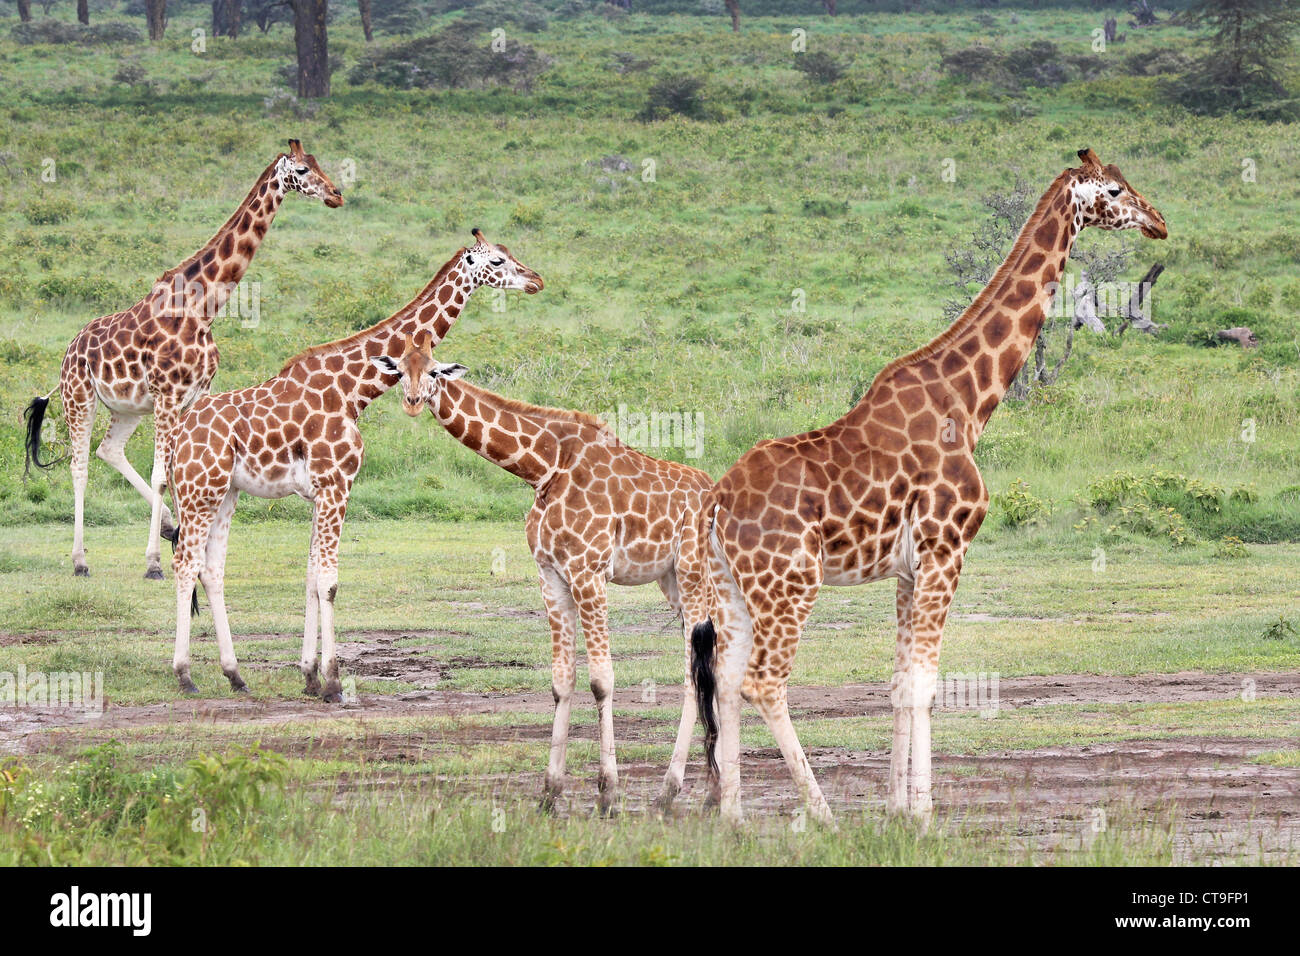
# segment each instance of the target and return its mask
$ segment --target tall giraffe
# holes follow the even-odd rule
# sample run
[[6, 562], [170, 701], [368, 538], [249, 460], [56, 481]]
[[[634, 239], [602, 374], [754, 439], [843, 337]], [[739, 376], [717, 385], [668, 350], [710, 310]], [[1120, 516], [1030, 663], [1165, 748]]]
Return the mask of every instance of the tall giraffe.
[[699, 534], [711, 536], [712, 576], [717, 592], [718, 634], [710, 623], [696, 630], [697, 680], [706, 727], [713, 723], [711, 690], [716, 679], [720, 803], [726, 818], [740, 820], [739, 717], [742, 696], [756, 705], [774, 735], [813, 816], [828, 823], [833, 819], [791, 724], [786, 686], [801, 633], [822, 584], [851, 585], [896, 576], [897, 645], [891, 691], [894, 720], [887, 808], [928, 821], [932, 806], [930, 721], [943, 628], [965, 554], [987, 511], [988, 495], [972, 454], [979, 435], [1033, 346], [1076, 236], [1083, 227], [1138, 229], [1148, 238], [1166, 238], [1165, 222], [1111, 164], [1103, 166], [1092, 150], [1081, 150], [1079, 167], [1066, 169], [1043, 194], [1003, 264], [967, 310], [935, 340], [885, 366], [851, 412], [828, 426], [794, 437], [761, 442], [740, 458], [715, 486]]
[[[93, 320], [70, 343], [62, 364], [59, 387], [70, 440], [70, 466], [74, 487], [74, 539], [72, 555], [75, 576], [89, 575], [84, 546], [84, 506], [92, 431], [97, 403], [102, 402], [111, 412], [111, 424], [95, 454], [120, 472], [152, 506], [146, 552], [146, 579], [162, 580], [159, 535], [174, 536], [174, 521], [162, 501], [166, 452], [179, 415], [210, 387], [220, 357], [210, 329], [251, 262], [287, 193], [296, 192], [318, 199], [331, 209], [343, 205], [343, 196], [295, 138], [288, 154], [281, 153], [267, 167], [237, 209], [206, 245], [155, 281], [150, 294], [129, 309]], [[154, 459], [150, 483], [146, 483], [125, 456], [125, 446], [145, 415], [155, 419]], [[47, 469], [57, 462], [40, 459], [41, 428], [49, 397], [35, 398], [27, 409], [27, 464]]]
[[461, 380], [465, 367], [434, 362], [431, 341], [410, 339], [399, 361], [383, 354], [373, 360], [383, 373], [401, 378], [405, 412], [416, 417], [426, 405], [452, 437], [484, 458], [519, 477], [534, 489], [535, 499], [526, 521], [526, 537], [536, 562], [551, 629], [553, 694], [556, 707], [542, 805], [549, 810], [563, 791], [571, 703], [576, 683], [575, 634], [580, 621], [586, 646], [590, 685], [597, 706], [600, 742], [599, 810], [609, 814], [617, 805], [617, 768], [612, 713], [613, 673], [608, 632], [606, 584], [635, 585], [657, 582], [673, 610], [682, 616], [686, 671], [682, 712], [673, 755], [657, 803], [666, 813], [681, 786], [697, 713], [690, 673], [690, 634], [709, 617], [708, 571], [695, 531], [701, 500], [713, 484], [708, 474], [687, 465], [656, 459], [623, 444], [602, 420], [580, 412], [536, 406], [501, 396]]
[[[241, 490], [266, 499], [296, 494], [313, 502], [313, 520], [306, 586], [304, 638], [300, 665], [308, 694], [322, 694], [318, 673], [325, 673], [324, 700], [337, 703], [342, 699], [332, 614], [338, 581], [338, 544], [350, 490], [362, 463], [364, 449], [357, 422], [363, 411], [392, 385], [371, 362], [378, 355], [401, 356], [405, 336], [424, 330], [439, 342], [455, 322], [471, 293], [481, 285], [536, 293], [544, 286], [541, 278], [474, 229], [475, 245], [457, 252], [413, 301], [382, 322], [342, 339], [310, 348], [287, 361], [278, 375], [257, 386], [201, 397], [179, 423], [168, 467], [179, 523], [174, 564], [177, 612], [174, 671], [184, 693], [198, 693], [190, 675], [190, 603], [200, 579], [211, 603], [222, 668], [235, 691], [248, 691], [238, 672], [223, 594], [226, 553], [232, 516]], [[316, 657], [318, 626], [321, 643], [319, 669]]]

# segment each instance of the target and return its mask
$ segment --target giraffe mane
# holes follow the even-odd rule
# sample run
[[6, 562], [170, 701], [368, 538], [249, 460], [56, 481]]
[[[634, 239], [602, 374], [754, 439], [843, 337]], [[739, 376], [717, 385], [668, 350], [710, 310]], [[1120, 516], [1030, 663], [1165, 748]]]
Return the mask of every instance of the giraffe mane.
[[981, 291], [972, 302], [950, 326], [929, 342], [887, 364], [876, 376], [864, 395], [869, 394], [876, 383], [901, 368], [931, 356], [946, 348], [971, 327], [989, 305], [1001, 292], [1009, 276], [1032, 242], [1032, 233], [1065, 183], [1077, 170], [1067, 169], [1057, 177], [1043, 194], [1018, 234], [1012, 248]]
[[233, 229], [235, 224], [243, 214], [251, 199], [261, 183], [268, 178], [279, 162], [287, 154], [281, 153], [275, 157], [258, 178], [244, 198], [229, 218], [200, 249], [177, 265], [165, 271], [156, 282], [166, 282], [183, 273], [187, 268], [200, 259], [203, 253], [212, 243], [216, 238], [228, 230]]
[[334, 341], [310, 346], [288, 359], [281, 368], [280, 375], [287, 373], [291, 367], [306, 359], [316, 356], [342, 350], [370, 336], [388, 325], [410, 313], [419, 304], [429, 300], [431, 290], [438, 287], [459, 261], [465, 250], [461, 249], [446, 262], [430, 282], [409, 302], [395, 313], [371, 326]]
[[581, 411], [535, 405], [516, 399], [498, 395], [476, 386], [472, 386], [475, 390], [492, 396], [492, 402], [503, 410], [543, 423], [556, 421], [595, 428], [601, 433], [612, 436], [613, 432], [609, 425], [597, 416]]

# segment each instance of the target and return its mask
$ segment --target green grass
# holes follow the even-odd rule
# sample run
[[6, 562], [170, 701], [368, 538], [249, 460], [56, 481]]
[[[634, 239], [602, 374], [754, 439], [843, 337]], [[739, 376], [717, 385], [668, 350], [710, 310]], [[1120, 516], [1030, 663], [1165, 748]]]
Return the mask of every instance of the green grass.
[[[1179, 28], [1132, 31], [1097, 79], [1007, 94], [947, 77], [941, 57], [979, 40], [1006, 50], [1049, 39], [1066, 54], [1089, 53], [1095, 10], [1052, 9], [752, 16], [734, 36], [721, 16], [577, 17], [519, 37], [555, 60], [532, 90], [394, 91], [347, 81], [364, 48], [353, 5], [339, 4], [330, 49], [342, 63], [329, 101], [294, 103], [275, 74], [294, 54], [284, 25], [191, 51], [191, 28], [209, 25], [204, 5], [176, 3], [159, 45], [20, 47], [0, 16], [0, 258], [0, 670], [102, 671], [110, 706], [178, 703], [171, 672], [172, 585], [140, 581], [146, 506], [114, 472], [93, 458], [87, 512], [90, 580], [71, 578], [67, 468], [22, 480], [21, 408], [55, 385], [63, 349], [89, 318], [125, 307], [215, 232], [286, 138], [299, 136], [332, 174], [355, 165], [341, 210], [290, 198], [248, 273], [261, 284], [261, 324], [220, 323], [218, 390], [260, 382], [303, 346], [337, 337], [391, 314], [480, 226], [547, 279], [542, 295], [509, 297], [505, 313], [476, 296], [439, 351], [483, 385], [521, 399], [580, 409], [701, 412], [706, 426], [701, 466], [718, 476], [755, 441], [824, 424], [847, 410], [886, 361], [936, 335], [951, 288], [944, 256], [986, 223], [981, 197], [1023, 180], [1036, 191], [1091, 145], [1166, 215], [1171, 238], [1158, 244], [1135, 238], [1130, 280], [1165, 262], [1155, 299], [1162, 336], [1104, 340], [1081, 333], [1061, 381], [1029, 402], [1003, 404], [976, 451], [996, 508], [972, 549], [944, 639], [943, 670], [1021, 675], [1289, 671], [1300, 667], [1300, 642], [1274, 625], [1300, 619], [1300, 369], [1296, 125], [1195, 117], [1160, 102], [1153, 80], [1126, 75], [1124, 58], [1166, 48], [1192, 53], [1197, 37]], [[492, 786], [541, 770], [546, 740], [488, 738], [502, 728], [544, 728], [550, 715], [509, 711], [470, 718], [327, 717], [275, 725], [199, 722], [43, 733], [21, 796], [0, 796], [0, 863], [1152, 863], [1182, 861], [1177, 813], [1114, 805], [1108, 832], [1044, 849], [1013, 816], [978, 826], [942, 815], [931, 835], [855, 812], [835, 835], [763, 813], [738, 834], [696, 815], [673, 821], [539, 817], [518, 788]], [[344, 531], [338, 622], [342, 641], [384, 642], [447, 668], [440, 689], [549, 695], [549, 639], [520, 522], [531, 498], [523, 485], [451, 441], [429, 418], [411, 420], [381, 399], [361, 423], [368, 450]], [[936, 713], [935, 751], [958, 755], [1182, 736], [1292, 738], [1298, 713], [1290, 700], [1041, 706], [981, 717]], [[252, 703], [295, 700], [309, 505], [244, 498], [234, 528], [226, 591]], [[830, 686], [888, 679], [894, 647], [892, 586], [823, 593], [796, 659], [794, 683]], [[681, 634], [654, 588], [611, 590], [611, 627], [619, 687], [680, 682]], [[1189, 543], [1097, 507], [1088, 490], [1107, 475], [1159, 471], [1221, 489], [1215, 504], [1163, 487], [1148, 502], [1183, 516]], [[290, 754], [279, 781], [207, 791], [191, 760], [261, 740]], [[650, 85], [669, 72], [702, 76], [709, 121], [639, 122]], [[879, 751], [889, 743], [887, 719], [795, 717], [805, 746]], [[639, 707], [636, 739], [620, 740], [620, 760], [665, 764], [677, 715]], [[793, 68], [791, 29], [848, 66], [843, 80], [819, 87]], [[226, 699], [207, 612], [195, 622], [194, 675], [206, 695]], [[569, 769], [588, 790], [595, 759], [591, 707], [576, 708]], [[231, 808], [197, 844], [174, 824], [198, 792]], [[1205, 348], [1206, 332], [1246, 323], [1261, 336], [1261, 349]], [[1019, 478], [1039, 511], [1013, 528], [1005, 506]], [[417, 686], [358, 675], [362, 698]], [[127, 451], [143, 474], [152, 456], [147, 423]], [[402, 759], [368, 752], [385, 734], [411, 745]], [[1293, 747], [1255, 757], [1261, 767], [1295, 767]], [[118, 767], [82, 749], [118, 737]], [[114, 80], [125, 59], [143, 68], [147, 87]], [[751, 714], [745, 746], [773, 746]], [[236, 782], [257, 774], [236, 760], [224, 772]], [[1120, 236], [1085, 235], [1085, 245], [1114, 248]], [[625, 157], [630, 173], [601, 168], [605, 156]], [[646, 449], [681, 461], [682, 448]], [[97, 6], [95, 22], [122, 17]]]

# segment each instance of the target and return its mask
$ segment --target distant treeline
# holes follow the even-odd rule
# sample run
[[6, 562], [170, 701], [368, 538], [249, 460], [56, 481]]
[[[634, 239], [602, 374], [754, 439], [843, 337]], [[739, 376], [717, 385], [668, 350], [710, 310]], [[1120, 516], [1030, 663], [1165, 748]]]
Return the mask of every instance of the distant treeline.
[[[837, 15], [856, 15], [884, 12], [933, 12], [1056, 9], [1089, 9], [1117, 14], [1128, 10], [1128, 0], [837, 0], [835, 7]], [[826, 5], [820, 0], [740, 0], [741, 16], [775, 16], [804, 15], [811, 11], [825, 13]], [[659, 14], [720, 14], [721, 0], [631, 0], [632, 12]], [[1192, 0], [1159, 0], [1149, 4], [1158, 10], [1171, 11], [1185, 9]], [[543, 0], [542, 5], [552, 7], [559, 5], [553, 0]]]

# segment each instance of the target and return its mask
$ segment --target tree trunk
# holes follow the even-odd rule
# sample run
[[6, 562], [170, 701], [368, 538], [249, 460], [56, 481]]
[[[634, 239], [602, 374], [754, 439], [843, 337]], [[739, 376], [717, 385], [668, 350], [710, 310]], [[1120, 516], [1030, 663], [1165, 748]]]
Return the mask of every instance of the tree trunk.
[[89, 17], [88, 0], [77, 0], [77, 13], [78, 21], [84, 25], [89, 25], [90, 22]]
[[146, 14], [150, 40], [155, 43], [163, 38], [167, 21], [166, 8], [166, 0], [146, 0]]
[[18, 10], [21, 22], [30, 22], [32, 18], [31, 15], [31, 0], [17, 0]]
[[330, 90], [330, 78], [326, 21], [327, 13], [327, 0], [289, 0], [295, 15], [295, 36], [298, 66], [298, 95], [303, 98], [317, 98], [328, 97]]
[[228, 36], [232, 38], [237, 38], [242, 18], [242, 12], [243, 0], [212, 0], [212, 36]]
[[724, 0], [726, 8], [731, 17], [733, 32], [739, 32], [740, 28], [740, 13], [739, 0]]
[[373, 34], [371, 22], [371, 0], [358, 0], [358, 3], [364, 35], [367, 42], [373, 42]]

